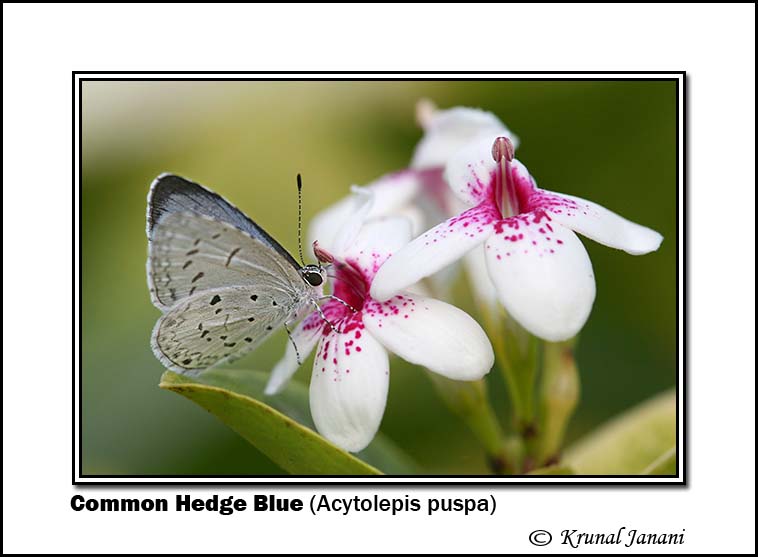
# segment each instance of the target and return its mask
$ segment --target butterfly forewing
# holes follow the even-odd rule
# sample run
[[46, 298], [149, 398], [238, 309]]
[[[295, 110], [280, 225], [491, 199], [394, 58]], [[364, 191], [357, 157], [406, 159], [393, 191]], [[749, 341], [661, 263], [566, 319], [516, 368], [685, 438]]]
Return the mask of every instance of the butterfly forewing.
[[227, 223], [247, 233], [252, 237], [257, 239], [274, 251], [296, 268], [300, 267], [289, 253], [267, 233], [236, 207], [221, 196], [199, 184], [178, 176], [170, 174], [162, 174], [152, 183], [148, 197], [147, 220], [147, 230], [148, 238], [152, 240], [153, 230], [156, 224], [161, 221], [164, 215], [175, 213], [190, 213], [204, 215], [214, 220]]
[[187, 213], [170, 213], [163, 216], [154, 228], [148, 262], [148, 275], [153, 303], [161, 309], [169, 308], [182, 299], [207, 290], [227, 286], [249, 286], [254, 289], [273, 290], [296, 293], [302, 298], [308, 290], [297, 269], [257, 239], [229, 224], [214, 220], [206, 216]]

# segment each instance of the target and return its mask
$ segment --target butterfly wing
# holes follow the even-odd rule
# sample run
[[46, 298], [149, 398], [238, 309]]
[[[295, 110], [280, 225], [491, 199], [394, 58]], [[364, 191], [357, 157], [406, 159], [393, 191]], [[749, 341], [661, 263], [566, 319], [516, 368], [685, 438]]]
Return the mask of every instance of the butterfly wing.
[[149, 251], [147, 266], [148, 282], [153, 303], [161, 310], [166, 310], [182, 299], [213, 288], [245, 285], [299, 292], [308, 290], [299, 273], [299, 266], [285, 249], [241, 212], [221, 197], [197, 184], [172, 175], [163, 175], [154, 182], [148, 200], [148, 229]]
[[152, 301], [164, 314], [155, 325], [151, 345], [159, 360], [172, 370], [184, 373], [196, 372], [236, 359], [259, 345], [270, 333], [295, 316], [314, 299], [313, 289], [301, 278], [299, 265], [279, 244], [234, 206], [216, 194], [197, 184], [173, 175], [162, 175], [153, 183], [148, 199], [147, 230], [149, 245], [147, 272]]
[[294, 267], [299, 268], [298, 264], [288, 252], [266, 232], [232, 204], [221, 196], [199, 184], [172, 174], [162, 174], [152, 183], [148, 197], [147, 222], [147, 232], [149, 240], [152, 240], [153, 231], [164, 215], [175, 213], [190, 213], [207, 216], [214, 220], [227, 223], [246, 233], [276, 252]]
[[156, 356], [168, 369], [187, 374], [196, 373], [217, 365], [230, 362], [250, 352], [286, 321], [296, 309], [287, 293], [274, 291], [253, 295], [247, 287], [229, 287], [204, 291], [181, 300], [159, 319], [154, 328], [151, 345]]
[[196, 294], [221, 287], [248, 286], [253, 294], [268, 291], [288, 293], [293, 297], [300, 298], [306, 295], [308, 289], [297, 268], [292, 266], [277, 253], [255, 238], [227, 223], [214, 220], [207, 216], [188, 213], [171, 213], [164, 216], [154, 230], [150, 244], [147, 268], [149, 286], [153, 303], [162, 310], [168, 309], [179, 301]]

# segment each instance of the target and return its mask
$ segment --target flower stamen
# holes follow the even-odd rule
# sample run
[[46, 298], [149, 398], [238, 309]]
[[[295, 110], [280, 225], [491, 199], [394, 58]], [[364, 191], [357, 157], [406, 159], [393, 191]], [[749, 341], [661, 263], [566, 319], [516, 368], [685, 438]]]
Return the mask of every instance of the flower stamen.
[[514, 159], [514, 147], [510, 139], [503, 137], [498, 137], [493, 144], [492, 149], [492, 155], [494, 160], [499, 163], [499, 167], [495, 173], [495, 198], [502, 217], [507, 218], [518, 214], [518, 202], [515, 189], [515, 185], [513, 182], [511, 161]]

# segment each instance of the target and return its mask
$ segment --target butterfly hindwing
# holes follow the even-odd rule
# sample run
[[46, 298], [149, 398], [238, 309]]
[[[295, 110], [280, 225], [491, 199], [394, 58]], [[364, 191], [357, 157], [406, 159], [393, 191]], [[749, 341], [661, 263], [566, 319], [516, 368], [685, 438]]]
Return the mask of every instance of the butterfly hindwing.
[[198, 372], [217, 365], [235, 360], [255, 348], [275, 330], [283, 325], [297, 310], [287, 295], [277, 292], [262, 294], [254, 294], [247, 288], [231, 287], [210, 290], [185, 298], [173, 307], [159, 319], [153, 332], [152, 347], [157, 357], [170, 369], [183, 373]]

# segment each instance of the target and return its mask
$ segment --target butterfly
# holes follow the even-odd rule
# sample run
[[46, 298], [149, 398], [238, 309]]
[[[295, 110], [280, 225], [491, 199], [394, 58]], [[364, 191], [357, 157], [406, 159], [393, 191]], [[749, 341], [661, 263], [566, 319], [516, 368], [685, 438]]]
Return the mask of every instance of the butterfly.
[[299, 317], [308, 306], [318, 305], [326, 275], [321, 265], [301, 265], [276, 241], [242, 212], [222, 197], [201, 185], [172, 174], [161, 174], [151, 185], [147, 201], [147, 230], [148, 244], [147, 277], [152, 303], [163, 312], [154, 328], [151, 341], [153, 352], [164, 366], [179, 373], [195, 374], [212, 367], [235, 360], [256, 348], [274, 331]]

